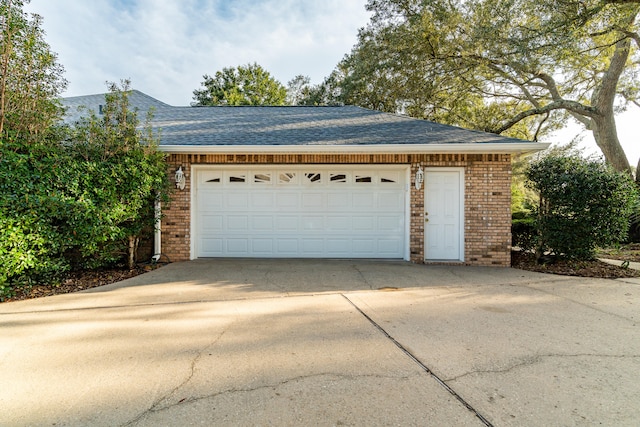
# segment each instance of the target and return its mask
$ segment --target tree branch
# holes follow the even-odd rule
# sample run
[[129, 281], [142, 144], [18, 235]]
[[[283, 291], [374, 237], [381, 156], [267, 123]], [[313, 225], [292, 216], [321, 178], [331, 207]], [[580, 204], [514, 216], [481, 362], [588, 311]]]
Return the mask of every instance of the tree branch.
[[536, 131], [533, 138], [533, 141], [538, 141], [538, 136], [541, 130], [544, 123], [549, 119], [550, 115], [549, 111], [545, 116], [540, 122], [537, 127]]
[[[550, 93], [554, 102], [558, 102], [565, 101], [562, 97], [552, 76], [546, 73], [540, 71], [536, 75], [536, 77], [543, 81]], [[592, 117], [587, 114], [580, 112], [567, 108], [567, 111], [577, 120], [584, 125], [588, 129], [592, 127], [591, 120], [587, 117]]]
[[504, 124], [499, 128], [490, 131], [494, 133], [499, 134], [507, 130], [525, 118], [536, 115], [545, 114], [555, 110], [564, 110], [584, 116], [591, 117], [595, 117], [599, 115], [597, 109], [593, 107], [587, 106], [575, 101], [566, 100], [562, 100], [555, 101], [540, 108], [535, 108], [524, 111], [515, 116]]
[[612, 109], [616, 93], [616, 89], [621, 75], [625, 68], [630, 51], [630, 39], [625, 39], [616, 43], [616, 47], [608, 68], [602, 77], [601, 84], [594, 91], [592, 95], [592, 104], [599, 109]]
[[633, 40], [640, 49], [640, 34], [618, 27], [616, 27], [616, 31], [617, 30]]

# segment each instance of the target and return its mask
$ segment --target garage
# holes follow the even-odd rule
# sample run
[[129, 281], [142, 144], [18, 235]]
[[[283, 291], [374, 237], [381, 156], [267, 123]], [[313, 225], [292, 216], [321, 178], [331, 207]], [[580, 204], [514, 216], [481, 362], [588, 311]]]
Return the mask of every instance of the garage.
[[408, 259], [408, 166], [359, 166], [335, 165], [193, 166], [192, 189], [192, 258], [214, 257], [307, 258], [355, 258]]

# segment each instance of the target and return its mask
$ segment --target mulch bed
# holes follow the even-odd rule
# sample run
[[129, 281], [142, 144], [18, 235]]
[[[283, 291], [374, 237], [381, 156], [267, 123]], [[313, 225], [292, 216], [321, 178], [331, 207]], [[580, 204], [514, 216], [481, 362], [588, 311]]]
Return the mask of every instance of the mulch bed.
[[[597, 260], [585, 261], [577, 261], [551, 258], [548, 263], [540, 264], [536, 263], [535, 254], [518, 251], [512, 251], [512, 267], [530, 271], [562, 275], [599, 278], [613, 279], [622, 278], [640, 277], [640, 271], [635, 270], [612, 265]], [[618, 259], [622, 259], [606, 255], [607, 258]], [[601, 257], [606, 257], [603, 253]], [[633, 258], [628, 260], [635, 261]]]
[[69, 273], [66, 279], [58, 285], [38, 285], [27, 287], [19, 288], [14, 296], [5, 300], [4, 302], [16, 301], [82, 291], [88, 289], [106, 285], [134, 277], [157, 268], [163, 264], [138, 266], [133, 269], [118, 268], [98, 270], [78, 271]]

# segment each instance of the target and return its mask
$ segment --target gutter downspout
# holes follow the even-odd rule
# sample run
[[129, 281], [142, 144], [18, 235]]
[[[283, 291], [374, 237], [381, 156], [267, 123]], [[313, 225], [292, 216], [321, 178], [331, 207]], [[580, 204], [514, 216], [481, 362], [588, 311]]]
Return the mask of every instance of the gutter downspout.
[[154, 254], [152, 257], [152, 262], [158, 262], [161, 256], [161, 238], [162, 234], [161, 229], [161, 204], [158, 198], [154, 203], [154, 216], [155, 220], [154, 229]]

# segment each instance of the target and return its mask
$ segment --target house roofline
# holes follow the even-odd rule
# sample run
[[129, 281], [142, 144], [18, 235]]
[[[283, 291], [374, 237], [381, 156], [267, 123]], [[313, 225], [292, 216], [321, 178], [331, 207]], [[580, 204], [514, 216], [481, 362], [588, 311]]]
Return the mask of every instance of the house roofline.
[[307, 154], [405, 154], [440, 153], [446, 154], [457, 153], [493, 154], [502, 153], [528, 154], [544, 150], [549, 147], [551, 143], [527, 142], [521, 143], [461, 143], [439, 144], [391, 144], [369, 145], [159, 145], [158, 149], [163, 152], [172, 153], [197, 154], [247, 154], [251, 153], [282, 154], [302, 153]]

